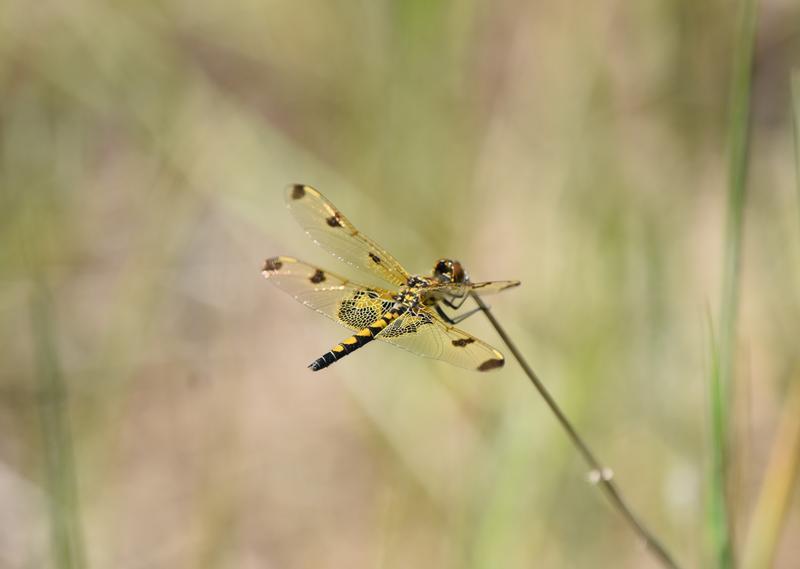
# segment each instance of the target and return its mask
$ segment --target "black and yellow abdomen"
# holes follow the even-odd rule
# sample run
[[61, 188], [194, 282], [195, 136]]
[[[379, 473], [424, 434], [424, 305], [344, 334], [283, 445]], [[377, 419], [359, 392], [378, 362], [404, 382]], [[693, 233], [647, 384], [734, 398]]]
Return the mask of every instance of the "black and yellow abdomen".
[[401, 308], [387, 312], [380, 318], [374, 322], [335, 346], [328, 352], [311, 363], [308, 367], [314, 371], [318, 371], [327, 367], [340, 359], [374, 340], [376, 336], [403, 313], [405, 309]]

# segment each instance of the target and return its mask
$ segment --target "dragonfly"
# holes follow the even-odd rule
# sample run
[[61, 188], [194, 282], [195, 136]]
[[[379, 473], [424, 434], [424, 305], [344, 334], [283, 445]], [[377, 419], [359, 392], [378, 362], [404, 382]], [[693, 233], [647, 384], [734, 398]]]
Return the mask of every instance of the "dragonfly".
[[504, 356], [492, 346], [456, 327], [458, 323], [482, 308], [455, 316], [448, 315], [444, 308], [458, 310], [471, 293], [493, 293], [519, 286], [518, 280], [472, 282], [459, 261], [444, 258], [437, 261], [429, 275], [411, 274], [387, 251], [360, 231], [319, 191], [308, 185], [294, 184], [286, 188], [285, 196], [287, 207], [310, 238], [318, 245], [348, 265], [368, 281], [380, 282], [383, 286], [371, 286], [353, 281], [292, 257], [276, 256], [265, 261], [261, 274], [269, 281], [298, 301], [355, 332], [308, 365], [313, 372], [321, 370], [377, 339], [399, 347], [418, 355], [443, 361], [463, 368], [485, 371], [501, 368], [504, 364]]

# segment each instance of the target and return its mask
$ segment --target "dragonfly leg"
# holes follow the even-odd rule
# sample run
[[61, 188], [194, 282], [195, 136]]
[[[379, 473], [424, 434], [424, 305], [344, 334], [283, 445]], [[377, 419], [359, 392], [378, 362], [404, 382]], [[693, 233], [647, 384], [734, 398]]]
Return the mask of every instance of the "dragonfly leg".
[[450, 299], [442, 299], [442, 303], [446, 304], [449, 307], [455, 310], [459, 309], [467, 299], [468, 295], [465, 295], [460, 297], [456, 296], [451, 296]]

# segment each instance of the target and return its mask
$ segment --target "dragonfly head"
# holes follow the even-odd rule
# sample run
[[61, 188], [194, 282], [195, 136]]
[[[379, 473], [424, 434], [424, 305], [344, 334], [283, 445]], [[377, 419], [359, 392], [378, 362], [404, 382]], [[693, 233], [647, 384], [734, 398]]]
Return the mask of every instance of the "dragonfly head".
[[439, 283], [446, 284], [453, 283], [458, 284], [470, 282], [460, 262], [449, 259], [439, 259], [433, 269], [432, 274], [434, 280]]

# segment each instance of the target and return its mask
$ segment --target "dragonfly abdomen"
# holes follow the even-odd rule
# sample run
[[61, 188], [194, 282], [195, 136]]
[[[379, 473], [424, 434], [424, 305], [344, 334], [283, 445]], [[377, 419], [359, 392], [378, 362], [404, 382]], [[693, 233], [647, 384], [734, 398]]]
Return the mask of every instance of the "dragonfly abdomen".
[[381, 318], [374, 322], [335, 346], [328, 352], [311, 363], [308, 367], [314, 371], [318, 371], [327, 367], [342, 358], [370, 342], [393, 321], [399, 317], [404, 311], [404, 307], [386, 312]]

